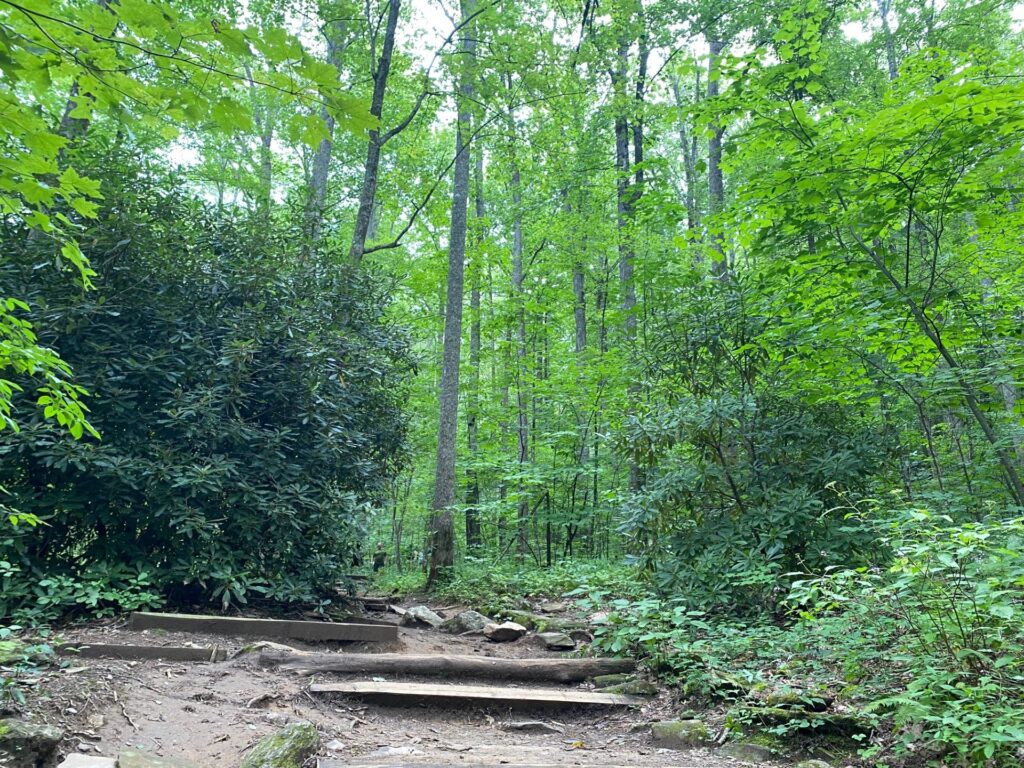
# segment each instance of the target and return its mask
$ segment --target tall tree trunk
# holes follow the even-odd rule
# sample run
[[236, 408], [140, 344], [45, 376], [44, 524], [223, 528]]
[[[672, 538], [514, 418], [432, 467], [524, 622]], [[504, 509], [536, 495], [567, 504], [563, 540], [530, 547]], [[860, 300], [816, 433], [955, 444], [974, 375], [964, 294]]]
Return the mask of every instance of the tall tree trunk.
[[[316, 250], [322, 229], [335, 125], [335, 119], [325, 104], [320, 111], [320, 116], [324, 123], [327, 136], [321, 140], [317, 147], [313, 157], [303, 223], [303, 254], [307, 258]], [[340, 71], [341, 61], [341, 26], [334, 22], [326, 32], [327, 60], [336, 71]]]
[[517, 427], [517, 454], [519, 481], [517, 515], [517, 551], [521, 556], [529, 550], [528, 529], [530, 506], [522, 476], [529, 458], [528, 448], [529, 444], [528, 401], [525, 378], [527, 350], [525, 309], [522, 219], [521, 179], [513, 146], [511, 182], [513, 210], [512, 289], [516, 310], [516, 367], [515, 372]]
[[[678, 130], [680, 147], [683, 154], [685, 190], [685, 203], [687, 211], [687, 232], [694, 233], [698, 231], [701, 221], [701, 212], [698, 205], [697, 190], [697, 132], [688, 133], [686, 121], [681, 114], [678, 120]], [[681, 83], [677, 76], [673, 76], [671, 82], [677, 108], [682, 112], [685, 103]], [[697, 82], [695, 86], [695, 103], [699, 87], [699, 70], [697, 70]]]
[[[721, 213], [724, 208], [724, 183], [721, 165], [724, 128], [714, 125], [708, 148], [709, 211], [714, 216]], [[718, 79], [720, 55], [725, 46], [725, 42], [718, 39], [709, 40], [710, 52], [708, 64], [709, 73], [707, 92], [709, 100], [716, 98], [720, 92]], [[712, 257], [711, 272], [713, 276], [721, 280], [727, 280], [729, 276], [729, 266], [725, 251], [721, 232], [717, 231], [712, 234]], [[712, 226], [719, 227], [721, 223], [715, 222]]]
[[[393, 55], [395, 33], [402, 0], [389, 0], [388, 14], [380, 58], [373, 73], [374, 86], [371, 101], [370, 112], [378, 121], [378, 125], [370, 130], [364, 169], [364, 176], [359, 199], [354, 231], [349, 253], [349, 258], [352, 263], [358, 265], [363, 257], [372, 215], [378, 181], [378, 173], [381, 148], [383, 144], [379, 122], [382, 115], [385, 93]], [[469, 141], [467, 128], [466, 140]]]
[[[427, 585], [433, 585], [454, 562], [454, 522], [451, 508], [455, 502], [456, 458], [456, 438], [458, 414], [464, 272], [470, 168], [471, 106], [474, 95], [474, 86], [471, 75], [477, 41], [467, 23], [461, 34], [461, 70], [459, 75], [456, 156], [454, 166], [443, 352], [442, 375], [439, 400], [439, 422], [434, 495], [430, 525], [430, 563]], [[463, 22], [473, 13], [476, 0], [460, 0]]]
[[888, 74], [890, 81], [896, 80], [898, 76], [898, 69], [895, 48], [895, 44], [893, 35], [889, 21], [889, 15], [891, 8], [891, 0], [878, 0], [877, 7], [880, 19], [886, 53], [888, 70]]
[[[481, 296], [480, 283], [484, 236], [485, 203], [483, 187], [484, 171], [484, 161], [482, 147], [476, 153], [474, 184], [476, 235], [475, 262], [471, 270], [471, 291], [470, 364], [473, 378], [467, 406], [467, 445], [471, 461], [477, 461], [479, 452], [478, 423], [480, 376], [481, 327]], [[467, 549], [483, 545], [479, 517], [480, 487], [478, 471], [474, 468], [467, 472], [466, 506], [465, 513], [465, 532]]]

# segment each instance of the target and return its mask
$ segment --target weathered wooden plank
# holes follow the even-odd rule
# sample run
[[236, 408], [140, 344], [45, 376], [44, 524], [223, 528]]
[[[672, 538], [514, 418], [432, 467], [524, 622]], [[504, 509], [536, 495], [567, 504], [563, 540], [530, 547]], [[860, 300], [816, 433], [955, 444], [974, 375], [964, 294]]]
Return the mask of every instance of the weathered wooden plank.
[[[352, 762], [322, 758], [317, 760], [317, 768], [480, 768], [637, 768], [637, 762], [629, 765], [596, 763], [529, 763], [489, 762], [485, 763], [469, 762], [462, 760], [442, 763], [434, 762], [395, 761], [393, 757], [391, 761], [371, 762]], [[692, 763], [687, 765], [659, 766], [659, 768], [705, 768], [701, 765]]]
[[63, 655], [85, 658], [108, 658], [132, 660], [137, 659], [161, 659], [170, 661], [199, 662], [224, 661], [227, 657], [227, 650], [215, 646], [201, 647], [184, 647], [83, 643], [68, 643], [57, 647], [58, 652]]
[[634, 660], [599, 658], [556, 658], [530, 659], [498, 658], [463, 655], [310, 653], [292, 653], [277, 651], [263, 651], [260, 655], [260, 664], [308, 674], [319, 672], [350, 673], [403, 674], [459, 678], [469, 677], [560, 682], [579, 682], [596, 676], [633, 671], [635, 665]]
[[409, 704], [426, 700], [479, 701], [514, 706], [560, 705], [565, 707], [580, 706], [629, 706], [642, 704], [645, 700], [639, 697], [583, 691], [572, 691], [526, 688], [404, 683], [350, 682], [346, 683], [315, 684], [310, 686], [310, 693], [350, 695], [365, 698], [377, 698], [397, 700], [410, 700]]
[[[450, 762], [442, 763], [435, 762], [423, 763], [408, 759], [382, 758], [376, 761], [362, 760], [351, 762], [344, 760], [332, 760], [328, 758], [319, 758], [316, 762], [316, 768], [368, 768], [372, 766], [385, 766], [389, 768], [584, 768], [637, 768], [638, 762], [625, 765], [618, 763], [538, 763], [502, 762], [498, 761], [486, 763], [469, 762], [454, 757]], [[677, 763], [671, 766], [659, 766], [659, 768], [701, 768], [707, 764], [688, 763], [688, 764]], [[514, 760], [514, 756], [509, 757]]]
[[301, 639], [315, 641], [358, 641], [381, 642], [397, 641], [398, 636], [397, 627], [390, 625], [363, 624], [212, 616], [199, 615], [134, 612], [131, 617], [131, 628], [135, 630], [152, 629], [175, 631], [203, 632], [233, 636], [256, 636]]

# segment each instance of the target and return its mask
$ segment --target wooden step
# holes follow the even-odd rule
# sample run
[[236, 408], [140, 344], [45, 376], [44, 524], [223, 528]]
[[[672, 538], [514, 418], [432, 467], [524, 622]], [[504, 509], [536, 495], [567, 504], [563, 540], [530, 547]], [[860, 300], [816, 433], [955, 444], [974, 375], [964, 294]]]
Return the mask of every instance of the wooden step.
[[[648, 766], [657, 765], [646, 761], [647, 757], [640, 757], [641, 762], [636, 762], [625, 765], [621, 763], [612, 764], [567, 762], [527, 763], [492, 762], [480, 763], [461, 760], [457, 762], [417, 762], [406, 759], [388, 762], [351, 762], [332, 759], [318, 759], [317, 768], [510, 768], [637, 768], [641, 765]], [[685, 765], [676, 763], [669, 766], [657, 766], [657, 768], [707, 768], [707, 763], [701, 764], [692, 763]]]
[[471, 677], [495, 679], [511, 679], [569, 683], [607, 674], [630, 672], [635, 669], [635, 661], [626, 659], [596, 658], [502, 658], [461, 655], [312, 653], [291, 653], [283, 651], [263, 651], [260, 655], [260, 664], [305, 674], [320, 673], [348, 673], [406, 675], [418, 675], [456, 679]]
[[133, 612], [130, 625], [133, 630], [157, 629], [175, 631], [218, 634], [232, 636], [251, 636], [300, 639], [314, 641], [350, 641], [393, 642], [398, 640], [398, 628], [393, 625], [362, 624], [313, 621], [285, 620], [200, 615]]
[[347, 695], [370, 699], [381, 699], [407, 705], [418, 704], [425, 701], [484, 702], [514, 707], [553, 706], [627, 706], [640, 705], [646, 701], [641, 697], [580, 691], [572, 691], [526, 688], [405, 683], [351, 682], [347, 683], [313, 684], [309, 689], [311, 693]]

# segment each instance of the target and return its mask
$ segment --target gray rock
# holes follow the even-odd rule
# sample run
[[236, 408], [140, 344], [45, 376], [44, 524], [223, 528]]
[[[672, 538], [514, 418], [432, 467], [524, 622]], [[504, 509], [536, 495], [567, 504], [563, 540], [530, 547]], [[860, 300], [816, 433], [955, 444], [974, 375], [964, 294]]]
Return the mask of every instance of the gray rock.
[[794, 768], [832, 768], [832, 766], [826, 761], [818, 759], [811, 759], [798, 763]]
[[0, 764], [8, 768], [33, 768], [51, 754], [63, 737], [63, 731], [52, 726], [31, 723], [15, 719], [2, 719], [0, 723]]
[[537, 635], [537, 636], [549, 650], [573, 650], [576, 645], [575, 641], [563, 632], [544, 632]]
[[655, 723], [651, 725], [653, 740], [661, 747], [679, 750], [710, 746], [713, 742], [710, 732], [705, 724], [699, 720], [684, 720], [680, 721], [668, 721]]
[[635, 675], [623, 673], [600, 675], [593, 678], [594, 686], [600, 689], [635, 681], [636, 679]]
[[422, 628], [427, 627], [436, 628], [440, 627], [444, 622], [442, 618], [425, 606], [413, 606], [407, 610], [400, 620], [400, 626]]
[[718, 751], [718, 753], [742, 762], [753, 763], [759, 763], [771, 760], [776, 757], [775, 751], [767, 747], [756, 744], [744, 742], [733, 742], [722, 746]]
[[527, 633], [527, 629], [521, 625], [514, 622], [505, 622], [501, 624], [491, 623], [486, 625], [483, 630], [484, 635], [494, 642], [504, 642], [515, 641], [522, 637]]
[[539, 610], [544, 613], [561, 613], [566, 611], [569, 607], [563, 602], [544, 601], [538, 606]]
[[311, 723], [293, 723], [260, 740], [241, 763], [241, 768], [301, 768], [306, 761], [318, 751], [320, 744], [319, 733]]
[[444, 622], [441, 629], [454, 634], [460, 634], [470, 632], [482, 632], [485, 626], [490, 623], [493, 623], [491, 619], [474, 610], [467, 610], [461, 612]]
[[59, 764], [58, 768], [117, 768], [117, 761], [113, 758], [87, 755], [79, 753], [71, 753]]
[[157, 756], [134, 750], [127, 750], [119, 754], [117, 762], [117, 768], [193, 768], [193, 764], [183, 760]]
[[594, 639], [594, 635], [589, 631], [582, 629], [573, 629], [568, 631], [568, 635], [577, 642], [584, 643], [593, 643]]

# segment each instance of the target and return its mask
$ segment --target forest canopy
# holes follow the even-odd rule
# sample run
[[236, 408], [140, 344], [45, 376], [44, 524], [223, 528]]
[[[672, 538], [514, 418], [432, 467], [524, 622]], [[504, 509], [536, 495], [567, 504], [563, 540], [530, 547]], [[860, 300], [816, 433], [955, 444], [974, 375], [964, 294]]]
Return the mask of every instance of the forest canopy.
[[[595, 644], [604, 651], [641, 655], [695, 696], [722, 696], [712, 666], [737, 667], [755, 683], [777, 674], [749, 654], [754, 641], [806, 660], [798, 674], [847, 684], [849, 698], [886, 723], [870, 754], [1011, 765], [1024, 738], [1022, 600], [1024, 211], [1024, 13], [1010, 0], [781, 0], [752, 4], [699, 0], [186, 0], [0, 0], [0, 505], [0, 613], [24, 624], [167, 604], [233, 611], [251, 603], [328, 607], [335, 587], [380, 540], [388, 551], [390, 586], [501, 601], [534, 580], [612, 611]], [[808, 662], [808, 643], [828, 648]]]

